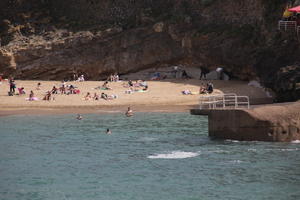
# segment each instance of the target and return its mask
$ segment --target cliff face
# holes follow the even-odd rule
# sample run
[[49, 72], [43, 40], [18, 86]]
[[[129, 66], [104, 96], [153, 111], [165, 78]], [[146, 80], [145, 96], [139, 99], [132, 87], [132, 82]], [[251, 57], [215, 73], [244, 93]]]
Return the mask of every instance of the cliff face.
[[277, 92], [279, 100], [294, 100], [299, 99], [300, 83], [299, 66], [299, 43], [295, 35], [287, 35], [277, 31], [277, 22], [280, 18], [286, 1], [280, 0], [169, 0], [162, 1], [158, 0], [63, 0], [5, 0], [0, 2], [0, 34], [2, 45], [0, 51], [0, 73], [13, 74], [18, 78], [27, 79], [59, 79], [70, 77], [72, 73], [84, 73], [90, 79], [99, 80], [114, 72], [124, 74], [147, 68], [177, 64], [196, 67], [203, 65], [207, 66], [212, 70], [221, 65], [234, 78], [245, 80], [259, 78], [263, 84]]

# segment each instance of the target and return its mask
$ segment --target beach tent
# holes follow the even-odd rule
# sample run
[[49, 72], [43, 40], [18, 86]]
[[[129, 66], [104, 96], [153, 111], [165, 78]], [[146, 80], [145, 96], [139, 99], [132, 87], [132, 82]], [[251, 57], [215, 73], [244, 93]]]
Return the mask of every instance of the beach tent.
[[300, 6], [296, 6], [298, 7], [295, 7], [288, 9], [288, 11], [293, 12], [295, 12], [300, 13]]

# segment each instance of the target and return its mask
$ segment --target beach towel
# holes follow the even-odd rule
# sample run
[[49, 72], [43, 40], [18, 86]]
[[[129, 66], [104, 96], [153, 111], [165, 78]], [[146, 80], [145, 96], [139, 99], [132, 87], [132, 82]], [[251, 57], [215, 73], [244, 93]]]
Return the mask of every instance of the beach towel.
[[31, 98], [25, 98], [26, 101], [36, 101], [40, 100], [36, 97], [32, 97], [34, 98], [29, 99]]

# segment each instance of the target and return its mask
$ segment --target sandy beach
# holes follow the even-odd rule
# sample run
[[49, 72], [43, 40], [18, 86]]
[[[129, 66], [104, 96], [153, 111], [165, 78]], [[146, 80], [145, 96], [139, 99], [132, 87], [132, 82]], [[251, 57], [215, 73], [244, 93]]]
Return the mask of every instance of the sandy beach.
[[[19, 88], [24, 87], [26, 94], [20, 95], [8, 96], [9, 86], [7, 81], [2, 82], [0, 86], [0, 115], [19, 114], [39, 114], [82, 113], [95, 113], [118, 112], [124, 112], [130, 105], [134, 111], [141, 112], [185, 112], [192, 108], [197, 107], [200, 95], [204, 95], [199, 93], [199, 88], [202, 83], [208, 82], [194, 79], [185, 80], [179, 79], [171, 79], [161, 81], [147, 81], [149, 88], [147, 92], [133, 92], [131, 95], [124, 92], [129, 89], [122, 86], [127, 81], [115, 82], [108, 82], [112, 90], [101, 90], [96, 88], [103, 85], [104, 81], [66, 82], [67, 86], [71, 84], [75, 86], [80, 90], [80, 94], [58, 94], [52, 95], [51, 101], [46, 101], [42, 100], [48, 90], [49, 91], [55, 86], [59, 88], [62, 83], [58, 81], [16, 80], [16, 87]], [[235, 93], [239, 95], [246, 95], [253, 99], [258, 98], [268, 98], [263, 89], [251, 86], [248, 86], [248, 82], [238, 81], [225, 81], [215, 80], [211, 81], [214, 86], [214, 90], [213, 94], [231, 93]], [[118, 98], [111, 100], [83, 100], [88, 91], [93, 96], [95, 92], [99, 95], [103, 92], [109, 95], [116, 95]], [[31, 90], [39, 100], [37, 101], [26, 101]], [[183, 95], [182, 90], [189, 90], [196, 94], [193, 95]], [[37, 91], [37, 83], [41, 82], [41, 87]], [[16, 89], [16, 95], [19, 91]]]

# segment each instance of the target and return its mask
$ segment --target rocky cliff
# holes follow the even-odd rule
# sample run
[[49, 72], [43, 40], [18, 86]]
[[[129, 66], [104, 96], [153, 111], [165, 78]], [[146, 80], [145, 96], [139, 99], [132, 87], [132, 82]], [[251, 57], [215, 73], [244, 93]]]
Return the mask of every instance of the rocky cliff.
[[18, 78], [25, 79], [60, 79], [69, 77], [74, 73], [83, 73], [90, 79], [97, 80], [102, 79], [112, 72], [123, 74], [149, 68], [179, 64], [195, 67], [202, 65], [208, 66], [212, 71], [218, 66], [223, 66], [231, 77], [244, 80], [259, 79], [263, 85], [272, 89], [278, 94], [278, 101], [298, 100], [300, 96], [299, 42], [295, 34], [280, 33], [277, 29], [277, 23], [281, 16], [286, 4], [285, 0], [167, 0], [63, 0], [1, 0], [0, 5], [0, 35], [1, 39], [0, 60], [0, 73], [7, 75], [12, 74]]

